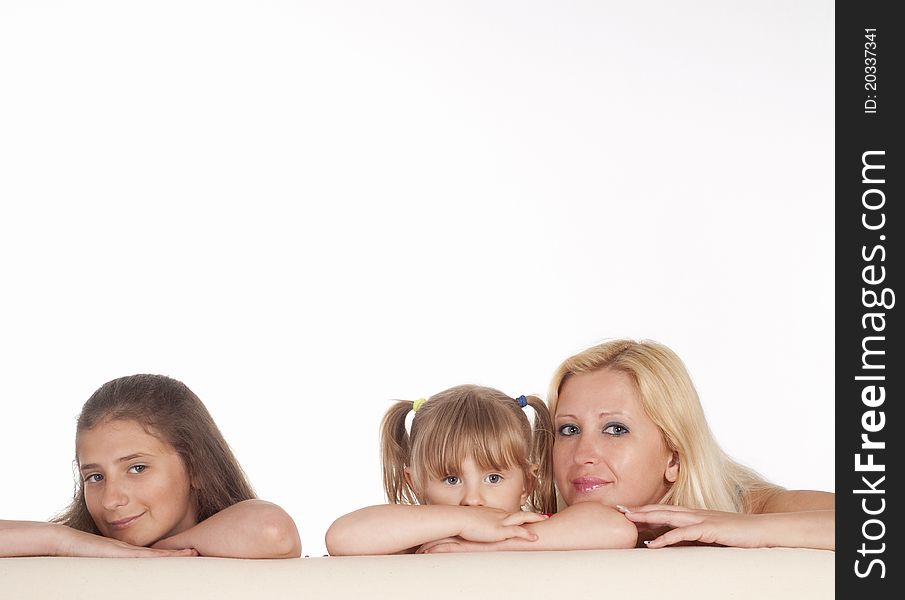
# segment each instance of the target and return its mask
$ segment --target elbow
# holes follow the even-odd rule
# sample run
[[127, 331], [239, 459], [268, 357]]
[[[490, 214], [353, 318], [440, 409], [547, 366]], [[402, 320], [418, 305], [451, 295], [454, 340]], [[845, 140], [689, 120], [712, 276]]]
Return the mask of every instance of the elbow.
[[349, 533], [349, 528], [344, 526], [342, 517], [333, 522], [325, 534], [325, 544], [327, 551], [330, 556], [342, 556], [355, 554], [352, 544], [353, 541]]
[[297, 527], [293, 519], [279, 506], [271, 504], [267, 514], [260, 519], [260, 535], [262, 539], [262, 543], [267, 549], [266, 554], [272, 558], [300, 558], [302, 550], [301, 541]]
[[606, 513], [600, 515], [600, 521], [605, 524], [604, 528], [606, 537], [610, 540], [607, 547], [620, 549], [635, 548], [638, 543], [639, 532], [636, 524], [628, 519], [619, 511], [612, 507], [606, 506], [599, 506]]
[[568, 510], [578, 512], [583, 523], [594, 524], [586, 529], [586, 544], [589, 549], [622, 549], [635, 548], [638, 540], [638, 527], [615, 508], [594, 502], [584, 502], [570, 506]]
[[620, 514], [619, 516], [622, 521], [616, 532], [615, 539], [616, 545], [612, 546], [615, 548], [635, 548], [638, 544], [639, 533], [636, 525]]

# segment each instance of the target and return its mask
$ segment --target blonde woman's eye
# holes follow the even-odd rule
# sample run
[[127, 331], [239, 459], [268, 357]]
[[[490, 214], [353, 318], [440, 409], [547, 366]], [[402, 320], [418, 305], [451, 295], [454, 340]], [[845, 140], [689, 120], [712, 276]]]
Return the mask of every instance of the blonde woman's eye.
[[503, 480], [503, 476], [499, 474], [489, 474], [485, 479], [486, 482], [492, 484], [500, 484]]
[[96, 483], [103, 480], [103, 476], [97, 473], [93, 473], [86, 476], [84, 481], [88, 483]]
[[581, 430], [577, 425], [571, 424], [565, 424], [560, 426], [558, 430], [559, 435], [567, 437], [572, 436], [578, 434]]
[[457, 476], [446, 476], [443, 480], [445, 484], [453, 486], [459, 484], [460, 480]]
[[604, 433], [615, 436], [621, 436], [626, 434], [631, 431], [623, 424], [617, 422], [607, 423], [603, 430]]
[[147, 465], [136, 464], [138, 465], [134, 465], [129, 468], [129, 472], [132, 473], [136, 474], [141, 473], [147, 469]]

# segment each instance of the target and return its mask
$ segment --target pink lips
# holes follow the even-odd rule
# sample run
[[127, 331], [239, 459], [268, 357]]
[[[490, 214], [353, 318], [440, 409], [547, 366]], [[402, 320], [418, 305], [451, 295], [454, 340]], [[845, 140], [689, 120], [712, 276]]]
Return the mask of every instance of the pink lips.
[[590, 492], [610, 483], [609, 481], [593, 477], [580, 477], [573, 480], [572, 484], [577, 493], [585, 493]]
[[113, 528], [118, 530], [127, 528], [141, 517], [142, 517], [144, 513], [141, 514], [111, 522], [109, 523]]

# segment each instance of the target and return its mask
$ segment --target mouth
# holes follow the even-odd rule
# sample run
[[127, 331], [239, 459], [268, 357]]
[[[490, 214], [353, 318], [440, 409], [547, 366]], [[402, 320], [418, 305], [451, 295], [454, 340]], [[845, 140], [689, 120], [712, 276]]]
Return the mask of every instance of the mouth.
[[576, 492], [581, 493], [586, 493], [591, 492], [611, 483], [610, 481], [594, 477], [580, 477], [572, 480], [572, 485]]
[[127, 528], [133, 524], [146, 513], [140, 513], [141, 514], [114, 521], [108, 523], [114, 530], [121, 530]]

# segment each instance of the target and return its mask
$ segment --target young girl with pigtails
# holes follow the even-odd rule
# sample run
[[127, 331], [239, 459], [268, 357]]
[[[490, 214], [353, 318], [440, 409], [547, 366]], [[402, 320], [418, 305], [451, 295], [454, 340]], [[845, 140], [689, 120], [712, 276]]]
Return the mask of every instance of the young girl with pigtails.
[[[638, 529], [615, 509], [596, 503], [580, 503], [557, 513], [551, 462], [553, 434], [551, 415], [542, 400], [532, 395], [512, 398], [495, 389], [473, 385], [462, 385], [443, 391], [426, 400], [396, 402], [387, 412], [381, 425], [381, 450], [384, 488], [390, 504], [367, 507], [342, 516], [334, 522], [326, 533], [326, 546], [330, 555], [357, 555], [482, 550], [554, 550], [635, 547]], [[534, 413], [533, 427], [524, 409], [530, 406]], [[405, 424], [410, 413], [414, 413], [409, 431]]]

